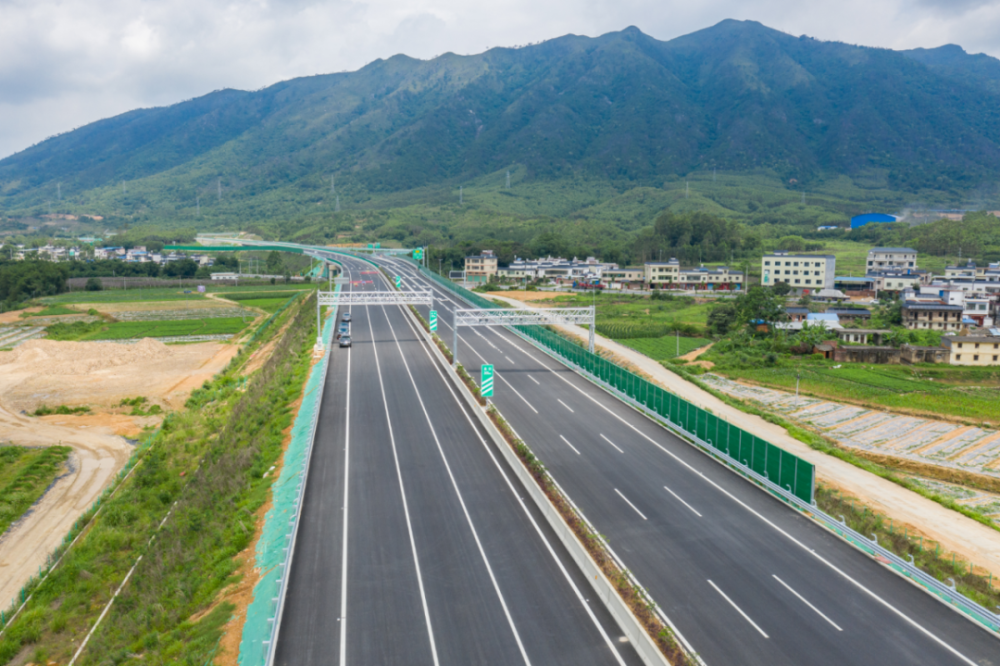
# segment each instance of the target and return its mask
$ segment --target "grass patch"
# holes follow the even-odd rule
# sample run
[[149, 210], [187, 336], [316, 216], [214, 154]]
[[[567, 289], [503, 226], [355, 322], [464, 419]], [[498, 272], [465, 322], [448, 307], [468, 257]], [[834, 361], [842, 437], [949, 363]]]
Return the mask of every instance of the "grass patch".
[[220, 335], [225, 334], [236, 335], [249, 324], [239, 317], [231, 318], [211, 318], [199, 319], [104, 323], [75, 339], [82, 340], [116, 340], [137, 339], [147, 337], [167, 337], [197, 335]]
[[[293, 319], [262, 368], [253, 374], [245, 390], [241, 385], [240, 371], [249, 354], [244, 348], [225, 372], [193, 392], [183, 411], [169, 415], [156, 435], [141, 446], [141, 457], [131, 476], [101, 505], [99, 514], [89, 510], [69, 537], [87, 531], [43, 584], [32, 586], [33, 598], [0, 639], [0, 664], [6, 664], [27, 647], [58, 663], [66, 663], [140, 554], [142, 559], [89, 645], [79, 664], [119, 664], [143, 654], [143, 663], [205, 664], [215, 652], [224, 625], [234, 609], [231, 604], [212, 604], [223, 587], [236, 581], [234, 557], [250, 544], [256, 531], [255, 513], [265, 501], [273, 478], [262, 476], [279, 458], [285, 430], [292, 422], [291, 404], [298, 399], [312, 360], [315, 303], [310, 300], [281, 314], [279, 323]], [[140, 408], [146, 403], [132, 397], [128, 404]]]
[[993, 368], [953, 368], [949, 366], [927, 366], [839, 364], [819, 358], [807, 357], [790, 361], [783, 360], [774, 367], [749, 367], [729, 362], [727, 356], [714, 356], [714, 348], [704, 357], [716, 363], [713, 371], [732, 379], [740, 379], [777, 389], [795, 391], [796, 374], [801, 374], [800, 393], [833, 401], [857, 404], [898, 412], [940, 416], [975, 423], [1000, 423], [1000, 412], [996, 407], [997, 391], [1000, 386], [1000, 370]]
[[65, 315], [75, 315], [82, 314], [79, 310], [75, 310], [61, 305], [53, 305], [45, 308], [43, 310], [36, 313], [28, 313], [22, 314], [22, 317], [28, 318], [35, 317], [41, 317]]
[[280, 297], [276, 298], [258, 298], [241, 300], [240, 304], [244, 306], [258, 308], [272, 314], [282, 307], [288, 301], [288, 297]]
[[710, 340], [703, 338], [668, 336], [653, 338], [635, 338], [618, 340], [618, 342], [658, 361], [673, 359], [710, 344]]
[[59, 446], [40, 448], [30, 448], [15, 446], [1, 446], [0, 451], [0, 536], [4, 533], [12, 523], [19, 519], [44, 493], [60, 472], [71, 451], [71, 447]]
[[88, 406], [69, 407], [65, 405], [61, 405], [55, 408], [47, 406], [43, 404], [33, 412], [33, 416], [62, 415], [87, 414], [91, 413], [91, 408]]
[[[43, 303], [51, 305], [62, 304], [87, 303], [110, 303], [177, 300], [203, 300], [205, 297], [192, 288], [179, 289], [175, 288], [160, 288], [117, 290], [107, 290], [98, 292], [80, 291], [75, 291], [39, 299]], [[190, 289], [191, 293], [183, 293], [185, 289]]]
[[584, 307], [596, 304], [596, 322], [598, 333], [613, 339], [624, 339], [636, 337], [660, 337], [679, 330], [682, 334], [690, 336], [702, 334], [706, 331], [707, 316], [714, 304], [707, 302], [700, 302], [692, 296], [667, 294], [658, 294], [654, 297], [607, 292], [596, 295], [590, 294], [561, 294], [547, 300], [534, 302], [533, 305], [547, 305], [561, 307]]

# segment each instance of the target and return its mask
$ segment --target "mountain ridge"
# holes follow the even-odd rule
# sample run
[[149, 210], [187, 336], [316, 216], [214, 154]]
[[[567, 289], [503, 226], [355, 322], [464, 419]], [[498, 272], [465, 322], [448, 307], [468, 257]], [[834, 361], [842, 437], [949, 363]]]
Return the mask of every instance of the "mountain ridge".
[[264, 192], [289, 191], [289, 199], [335, 175], [346, 205], [377, 195], [468, 179], [521, 164], [531, 178], [555, 179], [578, 175], [651, 186], [695, 170], [772, 170], [793, 185], [834, 173], [879, 181], [901, 191], [970, 189], [992, 178], [1000, 164], [1000, 61], [981, 54], [971, 55], [955, 45], [901, 52], [791, 36], [755, 22], [730, 20], [668, 41], [655, 40], [634, 26], [593, 38], [571, 34], [522, 48], [497, 47], [468, 57], [448, 53], [423, 61], [401, 54], [373, 61], [355, 72], [314, 75], [283, 81], [257, 91], [222, 90], [170, 106], [134, 110], [43, 141], [0, 161], [0, 208], [22, 212], [50, 200], [56, 182], [76, 205], [107, 206], [120, 181], [139, 181], [170, 190], [190, 204], [221, 181], [228, 194], [250, 200]]

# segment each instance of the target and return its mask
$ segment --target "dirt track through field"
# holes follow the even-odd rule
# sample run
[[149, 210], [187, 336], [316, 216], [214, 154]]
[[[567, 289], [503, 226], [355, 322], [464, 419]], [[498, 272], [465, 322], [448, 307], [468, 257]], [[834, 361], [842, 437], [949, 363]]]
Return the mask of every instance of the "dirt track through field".
[[[236, 352], [238, 346], [215, 343], [169, 346], [148, 339], [131, 346], [113, 343], [80, 343], [34, 340], [10, 352], [0, 352], [0, 442], [31, 446], [69, 445], [73, 448], [66, 471], [26, 515], [0, 536], [0, 607], [5, 609], [31, 575], [35, 574], [82, 513], [91, 505], [129, 459], [134, 447], [123, 437], [137, 435], [144, 426], [159, 423], [159, 417], [138, 417], [108, 413], [124, 398], [143, 396], [167, 409], [181, 408], [191, 390], [223, 369]], [[78, 416], [55, 415], [39, 418], [26, 415], [41, 405], [88, 405], [97, 413]]]

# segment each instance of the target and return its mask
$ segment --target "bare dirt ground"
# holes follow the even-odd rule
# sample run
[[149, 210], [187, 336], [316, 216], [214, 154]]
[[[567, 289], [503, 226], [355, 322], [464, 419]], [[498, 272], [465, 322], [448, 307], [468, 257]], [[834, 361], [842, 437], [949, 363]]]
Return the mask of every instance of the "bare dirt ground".
[[42, 311], [44, 309], [40, 306], [19, 310], [14, 310], [0, 314], [0, 324], [9, 324], [22, 322], [21, 314], [26, 313], [34, 313]]
[[[111, 413], [123, 398], [142, 396], [170, 410], [182, 406], [191, 390], [224, 368], [239, 349], [234, 345], [215, 343], [170, 346], [148, 339], [132, 345], [113, 343], [81, 343], [32, 340], [10, 352], [0, 352], [0, 441], [29, 446], [69, 445], [74, 449], [67, 470], [28, 513], [0, 537], [0, 607], [6, 607], [27, 579], [36, 572], [81, 514], [88, 508], [128, 460], [133, 448], [125, 438], [137, 435], [144, 426], [158, 423], [158, 417], [135, 417]], [[41, 405], [88, 405], [96, 412], [90, 415], [33, 417], [26, 415]]]
[[[818, 480], [833, 486], [864, 501], [875, 510], [892, 518], [896, 524], [906, 525], [927, 538], [939, 542], [944, 550], [954, 552], [961, 558], [991, 572], [995, 577], [1000, 576], [1000, 532], [889, 481], [860, 469], [846, 462], [815, 450], [790, 436], [785, 429], [731, 406], [666, 369], [654, 360], [598, 334], [595, 345], [621, 358], [663, 387], [733, 423], [814, 464]], [[581, 339], [587, 339], [588, 330], [577, 326], [559, 326], [560, 330]], [[516, 306], [520, 305], [518, 301], [490, 293], [490, 296]]]

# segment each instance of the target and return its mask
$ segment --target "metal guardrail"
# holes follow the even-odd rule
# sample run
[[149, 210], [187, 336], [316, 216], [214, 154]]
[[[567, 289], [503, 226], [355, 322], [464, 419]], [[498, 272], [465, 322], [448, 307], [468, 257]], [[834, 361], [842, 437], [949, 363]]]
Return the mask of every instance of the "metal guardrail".
[[[695, 445], [702, 451], [765, 488], [773, 495], [810, 517], [858, 549], [878, 559], [901, 575], [919, 585], [963, 615], [995, 633], [1000, 633], [1000, 615], [989, 610], [879, 544], [849, 527], [845, 522], [828, 515], [818, 508], [815, 502], [807, 503], [731, 456], [658, 414], [587, 371], [515, 329], [508, 329], [522, 339], [575, 371], [655, 421], [664, 425], [683, 439]], [[475, 307], [473, 300], [467, 298], [457, 287], [437, 281], [451, 289], [455, 294]], [[434, 276], [421, 268], [421, 272]]]
[[[319, 383], [316, 395], [316, 404], [310, 425], [309, 444], [302, 473], [298, 494], [295, 501], [295, 513], [291, 528], [292, 539], [289, 545], [285, 559], [279, 566], [282, 569], [278, 597], [275, 598], [276, 606], [269, 639], [263, 642], [267, 645], [265, 666], [273, 666], [288, 586], [288, 582], [301, 518], [302, 507], [308, 479], [312, 453], [315, 442], [318, 421], [326, 383], [325, 378], [329, 365], [331, 345], [327, 345], [323, 358], [321, 373], [323, 377]], [[333, 321], [336, 322], [336, 307]], [[319, 335], [323, 335], [322, 330]]]

